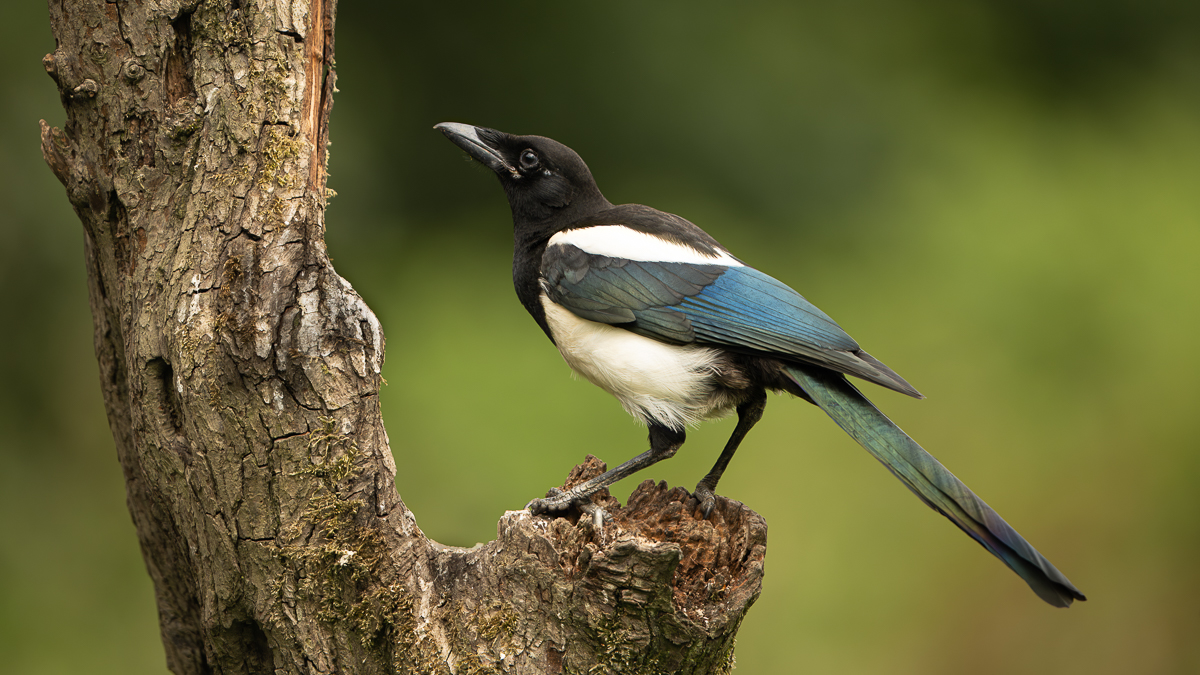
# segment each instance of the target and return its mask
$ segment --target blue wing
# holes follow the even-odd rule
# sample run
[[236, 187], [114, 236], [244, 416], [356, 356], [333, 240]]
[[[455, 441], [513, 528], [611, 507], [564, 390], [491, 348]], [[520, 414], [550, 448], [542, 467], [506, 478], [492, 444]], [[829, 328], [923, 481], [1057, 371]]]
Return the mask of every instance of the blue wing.
[[551, 299], [584, 319], [615, 325], [661, 341], [678, 344], [700, 343], [787, 361], [811, 362], [866, 379], [906, 394], [920, 396], [912, 386], [868, 354], [828, 316], [789, 287], [767, 275], [749, 267], [631, 260], [592, 254], [568, 244], [548, 247], [542, 261], [543, 287]]

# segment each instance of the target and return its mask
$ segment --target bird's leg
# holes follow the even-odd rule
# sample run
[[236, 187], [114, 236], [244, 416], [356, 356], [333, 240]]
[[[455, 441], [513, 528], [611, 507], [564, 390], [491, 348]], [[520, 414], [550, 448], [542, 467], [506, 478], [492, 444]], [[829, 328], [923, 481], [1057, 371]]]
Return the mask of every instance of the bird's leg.
[[566, 510], [573, 505], [587, 501], [592, 494], [655, 463], [673, 456], [685, 440], [685, 432], [651, 422], [649, 430], [650, 449], [607, 472], [586, 481], [567, 490], [560, 491], [546, 498], [532, 500], [526, 507], [535, 515]]
[[743, 439], [750, 430], [761, 418], [765, 409], [766, 399], [765, 390], [760, 388], [745, 401], [737, 407], [738, 422], [723, 451], [710, 471], [697, 485], [693, 495], [697, 499], [704, 518], [708, 518], [715, 506], [715, 489], [718, 482]]

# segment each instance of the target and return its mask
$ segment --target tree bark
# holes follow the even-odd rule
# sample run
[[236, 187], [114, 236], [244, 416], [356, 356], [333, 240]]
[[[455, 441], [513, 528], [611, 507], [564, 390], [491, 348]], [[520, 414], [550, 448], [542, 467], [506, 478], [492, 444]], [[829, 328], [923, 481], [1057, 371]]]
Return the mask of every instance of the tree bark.
[[[384, 338], [379, 322], [348, 283], [335, 273], [324, 248], [327, 124], [334, 89], [333, 32], [336, 0], [50, 0], [50, 16], [58, 48], [43, 61], [61, 93], [67, 119], [61, 131], [42, 122], [42, 151], [82, 222], [102, 393], [127, 485], [127, 500], [156, 595], [168, 667], [177, 674], [246, 673], [724, 672], [730, 668], [736, 628], [760, 590], [766, 535], [765, 521], [736, 502], [721, 500], [712, 519], [698, 520], [688, 492], [644, 482], [624, 510], [609, 502], [616, 519], [601, 541], [586, 520], [534, 518], [526, 511], [508, 512], [498, 524], [498, 539], [471, 549], [448, 548], [426, 538], [395, 491], [393, 458], [378, 406]], [[602, 470], [598, 461], [588, 461], [570, 480]]]

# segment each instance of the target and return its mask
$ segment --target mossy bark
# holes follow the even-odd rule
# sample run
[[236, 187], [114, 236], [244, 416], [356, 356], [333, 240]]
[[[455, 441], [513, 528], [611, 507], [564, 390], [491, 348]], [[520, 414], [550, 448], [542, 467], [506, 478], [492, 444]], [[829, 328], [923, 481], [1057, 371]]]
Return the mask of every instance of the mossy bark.
[[737, 503], [724, 501], [710, 521], [695, 519], [687, 492], [644, 484], [618, 516], [601, 545], [588, 525], [509, 512], [498, 524], [499, 539], [468, 551], [428, 541], [395, 491], [393, 458], [378, 406], [384, 335], [373, 313], [331, 266], [324, 247], [326, 133], [334, 88], [333, 27], [337, 0], [54, 0], [49, 11], [58, 49], [43, 60], [61, 95], [67, 118], [62, 130], [42, 123], [42, 151], [82, 222], [101, 387], [127, 486], [127, 500], [155, 589], [168, 666], [174, 673], [247, 673], [720, 672], [729, 669], [737, 626], [760, 590], [766, 524]]

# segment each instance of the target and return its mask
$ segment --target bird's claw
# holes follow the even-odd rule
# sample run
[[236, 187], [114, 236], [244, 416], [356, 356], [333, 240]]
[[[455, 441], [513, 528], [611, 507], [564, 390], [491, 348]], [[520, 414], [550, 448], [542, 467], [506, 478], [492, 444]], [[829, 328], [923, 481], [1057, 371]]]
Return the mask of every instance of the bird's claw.
[[708, 519], [716, 505], [716, 496], [712, 490], [707, 486], [702, 483], [697, 485], [693, 493], [693, 497], [697, 500], [699, 509], [704, 519]]
[[613, 517], [604, 509], [598, 505], [589, 501], [578, 504], [581, 511], [586, 515], [590, 516], [593, 527], [602, 534], [604, 523], [613, 521]]

